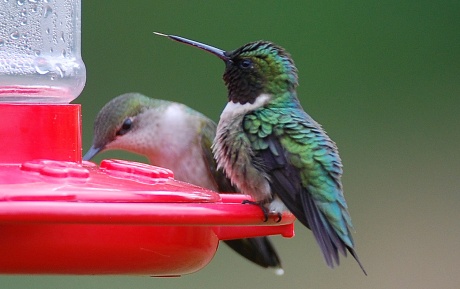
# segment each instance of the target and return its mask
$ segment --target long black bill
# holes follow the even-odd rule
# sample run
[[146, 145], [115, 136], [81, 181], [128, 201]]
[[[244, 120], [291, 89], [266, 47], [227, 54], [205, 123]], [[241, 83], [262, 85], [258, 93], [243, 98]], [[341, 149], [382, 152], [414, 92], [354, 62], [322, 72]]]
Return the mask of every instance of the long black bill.
[[87, 153], [83, 156], [83, 160], [86, 161], [88, 161], [92, 159], [92, 158], [102, 150], [101, 148], [97, 148], [93, 146], [86, 152]]
[[178, 36], [173, 35], [169, 35], [157, 32], [153, 32], [154, 34], [167, 37], [175, 41], [183, 43], [192, 46], [196, 47], [200, 49], [211, 53], [215, 55], [221, 59], [226, 62], [229, 60], [229, 57], [225, 55], [225, 51], [212, 46], [195, 41], [191, 40]]

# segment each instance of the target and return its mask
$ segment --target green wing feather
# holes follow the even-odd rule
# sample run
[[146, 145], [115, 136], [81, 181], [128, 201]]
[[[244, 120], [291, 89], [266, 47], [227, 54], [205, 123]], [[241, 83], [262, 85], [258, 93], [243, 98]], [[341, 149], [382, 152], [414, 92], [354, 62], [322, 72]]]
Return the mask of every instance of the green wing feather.
[[353, 248], [354, 244], [350, 234], [351, 221], [342, 191], [341, 177], [342, 173], [342, 166], [336, 145], [321, 128], [301, 107], [296, 97], [291, 94], [287, 93], [285, 98], [291, 98], [286, 106], [273, 102], [262, 108], [247, 114], [244, 119], [243, 126], [247, 136], [251, 142], [256, 157], [254, 163], [261, 164], [265, 171], [270, 177], [272, 192], [278, 196], [292, 213], [306, 226], [311, 229], [322, 251], [328, 265], [332, 267], [339, 263], [338, 251], [345, 255], [347, 249], [355, 258], [362, 267]]

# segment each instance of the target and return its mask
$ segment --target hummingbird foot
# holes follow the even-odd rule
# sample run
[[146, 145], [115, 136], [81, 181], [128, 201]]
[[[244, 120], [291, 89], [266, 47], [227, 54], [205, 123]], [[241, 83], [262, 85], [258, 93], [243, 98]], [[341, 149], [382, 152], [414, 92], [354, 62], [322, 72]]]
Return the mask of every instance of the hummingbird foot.
[[262, 221], [266, 222], [268, 221], [269, 213], [268, 209], [262, 204], [263, 203], [248, 200], [244, 200], [243, 199], [242, 204], [248, 204], [255, 205], [259, 207], [260, 207], [263, 212], [264, 216], [264, 220]]
[[282, 218], [282, 213], [280, 212], [273, 212], [276, 213], [278, 218], [275, 222], [277, 223], [281, 222]]
[[243, 204], [248, 204], [255, 205], [259, 207], [260, 207], [263, 212], [264, 216], [264, 222], [267, 222], [270, 214], [276, 214], [278, 218], [277, 218], [275, 222], [277, 223], [281, 222], [282, 218], [282, 214], [279, 212], [273, 211], [269, 211], [269, 210], [263, 203], [254, 201], [247, 200], [243, 200], [242, 203]]

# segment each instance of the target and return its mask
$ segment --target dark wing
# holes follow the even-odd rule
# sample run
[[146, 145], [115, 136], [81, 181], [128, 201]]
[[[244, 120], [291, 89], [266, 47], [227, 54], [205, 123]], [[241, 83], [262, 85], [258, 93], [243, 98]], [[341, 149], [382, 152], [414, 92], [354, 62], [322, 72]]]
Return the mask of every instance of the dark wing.
[[311, 229], [328, 265], [332, 267], [339, 264], [339, 252], [346, 256], [348, 250], [363, 268], [353, 248], [353, 243], [348, 227], [351, 223], [346, 208], [346, 204], [341, 191], [340, 177], [342, 172], [340, 160], [335, 145], [322, 130], [320, 126], [303, 111], [298, 115], [298, 110], [289, 111], [273, 116], [273, 111], [259, 110], [245, 117], [245, 122], [260, 122], [259, 129], [255, 129], [253, 124], [246, 124], [248, 138], [252, 138], [253, 148], [256, 157], [255, 162], [261, 165], [270, 177], [271, 189], [302, 224]]
[[[268, 140], [272, 148], [260, 151], [255, 155], [261, 159], [261, 161], [264, 167], [271, 178], [271, 186], [272, 190], [281, 200], [286, 206], [297, 218], [302, 224], [311, 229], [316, 240], [320, 247], [328, 266], [333, 267], [339, 263], [338, 250], [346, 256], [346, 246], [340, 239], [317, 207], [311, 195], [306, 189], [301, 186], [301, 180], [299, 170], [290, 164], [278, 140], [271, 136]], [[276, 155], [270, 151], [275, 149], [280, 154]]]

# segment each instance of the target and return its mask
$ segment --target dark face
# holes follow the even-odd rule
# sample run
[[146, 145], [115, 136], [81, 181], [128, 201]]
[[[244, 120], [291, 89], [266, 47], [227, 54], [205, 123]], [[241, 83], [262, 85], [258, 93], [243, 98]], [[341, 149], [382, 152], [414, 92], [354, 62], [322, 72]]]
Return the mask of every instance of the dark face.
[[223, 78], [229, 92], [229, 100], [238, 103], [244, 104], [248, 102], [252, 104], [259, 95], [263, 92], [266, 81], [265, 77], [260, 71], [260, 64], [256, 63], [257, 59], [253, 57], [234, 57], [231, 61], [227, 62], [225, 71]]
[[297, 85], [297, 71], [289, 54], [282, 48], [272, 43], [263, 41], [248, 44], [234, 51], [224, 53], [230, 58], [226, 63], [226, 67], [223, 78], [228, 89], [229, 93], [229, 100], [238, 103], [244, 104], [248, 102], [252, 104], [261, 93], [274, 94], [281, 93], [291, 89], [295, 89]]

